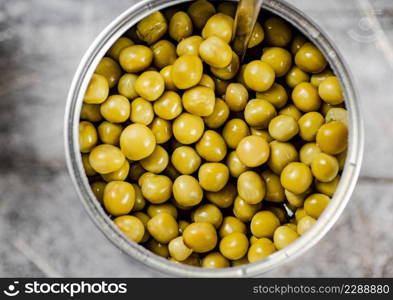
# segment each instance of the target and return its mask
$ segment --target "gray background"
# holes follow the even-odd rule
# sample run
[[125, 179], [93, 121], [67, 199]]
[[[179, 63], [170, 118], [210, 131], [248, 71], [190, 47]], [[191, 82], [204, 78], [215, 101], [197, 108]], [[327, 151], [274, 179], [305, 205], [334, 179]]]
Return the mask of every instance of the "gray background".
[[[108, 242], [86, 215], [77, 197], [65, 167], [63, 144], [63, 117], [67, 91], [81, 56], [98, 33], [113, 19], [136, 1], [132, 0], [107, 1], [103, 0], [86, 1], [72, 0], [0, 0], [0, 241], [0, 276], [154, 276], [159, 275], [133, 261]], [[276, 276], [393, 276], [393, 216], [393, 169], [392, 140], [393, 86], [392, 82], [393, 60], [393, 0], [366, 0], [291, 0], [290, 2], [302, 10], [325, 29], [340, 49], [352, 71], [360, 97], [359, 101], [364, 115], [367, 139], [361, 178], [349, 205], [338, 222], [321, 242], [299, 259], [266, 275]]]

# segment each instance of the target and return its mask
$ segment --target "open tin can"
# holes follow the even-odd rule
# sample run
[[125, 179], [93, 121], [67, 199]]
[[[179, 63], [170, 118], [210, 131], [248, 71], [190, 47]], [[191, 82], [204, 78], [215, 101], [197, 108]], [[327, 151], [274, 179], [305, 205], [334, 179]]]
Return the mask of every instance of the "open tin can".
[[220, 269], [205, 269], [176, 264], [154, 254], [144, 247], [129, 240], [120, 232], [96, 199], [90, 188], [89, 182], [83, 167], [79, 146], [79, 121], [84, 95], [91, 77], [98, 63], [115, 41], [134, 25], [153, 12], [191, 1], [187, 0], [144, 0], [131, 7], [118, 17], [97, 37], [84, 56], [77, 70], [69, 92], [65, 116], [65, 142], [67, 165], [74, 184], [79, 196], [89, 215], [109, 240], [132, 258], [161, 273], [173, 276], [188, 277], [247, 277], [259, 275], [279, 266], [301, 255], [319, 241], [335, 223], [343, 211], [349, 200], [354, 189], [359, 176], [363, 153], [364, 136], [359, 107], [349, 71], [337, 49], [322, 30], [300, 11], [282, 0], [264, 0], [263, 9], [286, 20], [307, 37], [323, 52], [336, 76], [340, 79], [345, 98], [345, 102], [349, 113], [349, 145], [346, 162], [339, 185], [330, 203], [315, 225], [300, 238], [287, 247], [258, 262], [230, 268]]

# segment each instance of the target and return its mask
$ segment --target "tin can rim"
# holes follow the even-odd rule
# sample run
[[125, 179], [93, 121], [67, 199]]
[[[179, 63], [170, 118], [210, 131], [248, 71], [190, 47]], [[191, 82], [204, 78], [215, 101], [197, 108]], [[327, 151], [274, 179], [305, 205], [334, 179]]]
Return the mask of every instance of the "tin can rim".
[[339, 185], [327, 208], [312, 228], [292, 244], [261, 261], [236, 267], [212, 270], [193, 267], [173, 263], [154, 254], [142, 246], [128, 240], [123, 233], [118, 230], [96, 199], [90, 188], [89, 183], [84, 171], [79, 150], [79, 118], [84, 95], [89, 81], [99, 61], [114, 42], [130, 28], [152, 12], [183, 3], [190, 2], [190, 0], [144, 0], [126, 10], [100, 33], [85, 54], [78, 67], [70, 88], [66, 106], [64, 131], [66, 160], [69, 173], [80, 198], [87, 212], [94, 222], [103, 232], [110, 241], [131, 257], [156, 271], [173, 276], [192, 277], [246, 277], [259, 275], [275, 268], [298, 257], [317, 243], [330, 229], [334, 225], [346, 206], [356, 185], [360, 172], [364, 147], [364, 133], [362, 120], [356, 94], [349, 71], [341, 55], [325, 32], [303, 13], [283, 0], [265, 0], [263, 4], [264, 9], [285, 19], [311, 40], [315, 44], [319, 47], [329, 61], [331, 67], [341, 81], [345, 96], [345, 100], [349, 115], [349, 147], [346, 161]]

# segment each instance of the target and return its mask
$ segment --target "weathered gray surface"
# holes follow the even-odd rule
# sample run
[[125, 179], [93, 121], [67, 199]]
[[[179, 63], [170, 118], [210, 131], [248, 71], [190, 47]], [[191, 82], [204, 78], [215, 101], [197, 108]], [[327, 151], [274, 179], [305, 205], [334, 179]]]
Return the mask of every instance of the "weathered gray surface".
[[[45, 1], [0, 0], [0, 240], [0, 276], [156, 276], [157, 274], [134, 262], [109, 243], [86, 215], [77, 197], [65, 168], [63, 145], [63, 118], [66, 95], [74, 72], [82, 55], [97, 34], [116, 16], [136, 1], [132, 0], [107, 1], [103, 0], [88, 1], [68, 0]], [[353, 73], [365, 119], [367, 140], [362, 178], [346, 211], [327, 236], [303, 257], [268, 274], [272, 276], [393, 276], [393, 237], [391, 233], [393, 204], [393, 128], [391, 118], [393, 110], [393, 86], [391, 82], [393, 67], [391, 45], [383, 43], [383, 38], [365, 26], [364, 0], [291, 0], [290, 2], [304, 11], [326, 30], [340, 48]], [[386, 36], [393, 43], [393, 1], [386, 0], [371, 1]]]

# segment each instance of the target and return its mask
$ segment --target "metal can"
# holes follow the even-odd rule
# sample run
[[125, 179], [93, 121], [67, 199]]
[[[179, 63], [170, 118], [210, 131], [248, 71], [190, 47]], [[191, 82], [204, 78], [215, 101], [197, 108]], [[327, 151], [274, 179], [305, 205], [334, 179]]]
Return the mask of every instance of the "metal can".
[[363, 127], [355, 90], [353, 86], [350, 74], [339, 52], [324, 32], [305, 15], [294, 7], [282, 0], [265, 0], [262, 6], [265, 10], [281, 17], [286, 20], [311, 40], [324, 53], [332, 68], [339, 78], [345, 95], [345, 100], [349, 115], [349, 145], [346, 162], [339, 185], [330, 203], [316, 224], [300, 238], [284, 249], [277, 252], [261, 261], [236, 267], [215, 270], [192, 267], [174, 263], [157, 256], [142, 246], [128, 240], [115, 226], [93, 194], [83, 168], [81, 156], [79, 149], [79, 120], [84, 94], [90, 79], [100, 60], [116, 40], [139, 21], [153, 12], [190, 1], [191, 0], [144, 0], [131, 7], [117, 18], [97, 37], [84, 56], [77, 70], [69, 92], [65, 116], [65, 145], [67, 166], [78, 194], [89, 215], [108, 239], [132, 258], [161, 273], [183, 277], [247, 277], [259, 275], [290, 261], [299, 256], [318, 242], [334, 224], [342, 213], [350, 198], [358, 179], [362, 162], [364, 138]]

